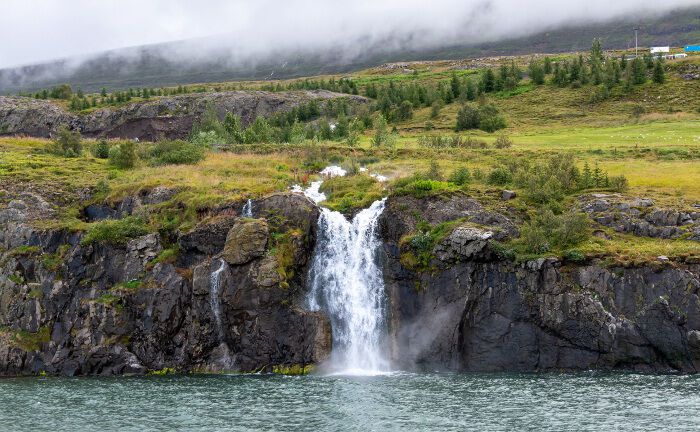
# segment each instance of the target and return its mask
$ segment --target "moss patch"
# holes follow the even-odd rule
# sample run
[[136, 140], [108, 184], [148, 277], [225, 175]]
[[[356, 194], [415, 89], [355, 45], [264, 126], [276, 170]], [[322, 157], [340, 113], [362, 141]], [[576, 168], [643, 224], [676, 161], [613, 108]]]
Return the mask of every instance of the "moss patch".
[[315, 368], [314, 365], [308, 364], [310, 365], [291, 364], [293, 365], [275, 365], [271, 368], [274, 374], [296, 376], [301, 376], [311, 374]]

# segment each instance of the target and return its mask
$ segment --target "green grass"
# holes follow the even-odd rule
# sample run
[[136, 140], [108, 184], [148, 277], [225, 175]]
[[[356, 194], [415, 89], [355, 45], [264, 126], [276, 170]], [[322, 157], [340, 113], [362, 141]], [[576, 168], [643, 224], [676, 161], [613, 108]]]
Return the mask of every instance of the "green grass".
[[87, 245], [94, 243], [103, 243], [115, 245], [124, 245], [129, 240], [146, 234], [150, 231], [147, 226], [141, 218], [131, 216], [118, 220], [106, 220], [89, 224], [89, 227], [80, 244]]
[[46, 326], [40, 328], [36, 333], [29, 332], [24, 330], [15, 331], [6, 327], [0, 327], [0, 335], [4, 335], [8, 336], [10, 345], [21, 349], [28, 352], [38, 351], [41, 347], [41, 345], [49, 342], [51, 337], [50, 329]]
[[384, 193], [384, 187], [380, 182], [366, 174], [359, 174], [345, 177], [337, 177], [326, 180], [322, 185], [320, 190], [326, 194], [328, 199], [322, 204], [331, 209], [344, 213], [348, 213], [358, 209], [369, 207], [374, 201], [381, 199]]

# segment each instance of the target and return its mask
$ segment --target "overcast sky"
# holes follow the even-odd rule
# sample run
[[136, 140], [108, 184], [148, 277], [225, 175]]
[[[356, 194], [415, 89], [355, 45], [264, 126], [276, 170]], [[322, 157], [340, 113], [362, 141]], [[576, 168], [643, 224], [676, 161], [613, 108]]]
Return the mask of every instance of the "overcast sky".
[[363, 48], [349, 43], [360, 37], [377, 40], [393, 36], [415, 46], [433, 46], [446, 43], [479, 42], [541, 31], [576, 22], [580, 23], [613, 19], [633, 13], [657, 13], [684, 6], [700, 5], [699, 0], [370, 0], [57, 0], [0, 0], [0, 67], [28, 64], [44, 60], [84, 55], [115, 48], [216, 35], [209, 43], [235, 47], [234, 51], [244, 54], [263, 53], [271, 48], [319, 48], [346, 43], [348, 47], [357, 50]]

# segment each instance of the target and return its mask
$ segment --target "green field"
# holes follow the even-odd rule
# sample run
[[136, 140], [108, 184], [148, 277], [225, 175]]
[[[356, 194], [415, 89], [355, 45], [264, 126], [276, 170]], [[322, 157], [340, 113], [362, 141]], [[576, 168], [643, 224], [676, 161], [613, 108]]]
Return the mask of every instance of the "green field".
[[[404, 180], [418, 173], [427, 173], [432, 164], [435, 175], [446, 181], [458, 168], [468, 168], [472, 178], [468, 184], [458, 185], [443, 181], [434, 182], [435, 194], [445, 194], [459, 190], [477, 198], [491, 209], [504, 209], [499, 195], [504, 188], [519, 189], [516, 181], [494, 184], [488, 176], [501, 167], [543, 164], [560, 154], [572, 155], [579, 170], [596, 167], [608, 176], [624, 176], [629, 183], [624, 196], [653, 198], [659, 207], [687, 209], [700, 201], [700, 81], [683, 79], [683, 71], [700, 65], [699, 57], [669, 63], [665, 84], [645, 83], [625, 92], [617, 86], [605, 101], [591, 102], [592, 86], [560, 87], [549, 84], [535, 86], [526, 77], [513, 91], [489, 93], [482, 102], [494, 104], [507, 120], [507, 127], [492, 134], [478, 130], [454, 132], [457, 115], [464, 101], [449, 102], [434, 116], [430, 107], [416, 107], [410, 119], [392, 122], [394, 145], [373, 146], [374, 128], [365, 129], [354, 147], [343, 140], [307, 140], [300, 144], [270, 143], [209, 147], [203, 160], [195, 164], [156, 166], [144, 155], [132, 169], [119, 169], [89, 154], [96, 142], [85, 139], [82, 156], [70, 159], [46, 152], [48, 140], [24, 138], [0, 138], [0, 203], [6, 203], [24, 190], [38, 191], [59, 206], [59, 217], [41, 224], [87, 231], [93, 225], [79, 220], [80, 209], [88, 203], [79, 199], [85, 189], [94, 191], [90, 202], [112, 202], [159, 185], [178, 189], [176, 196], [153, 211], [144, 222], [151, 230], [187, 230], [217, 205], [259, 197], [313, 180], [320, 168], [334, 163], [349, 168], [363, 166], [390, 179], [383, 184], [363, 174], [327, 183], [328, 206], [347, 212], [366, 206], [379, 197], [401, 192]], [[610, 257], [626, 263], [652, 259], [657, 256], [700, 256], [700, 243], [691, 241], [647, 239], [607, 231], [611, 239], [590, 238], [577, 247], [589, 256]], [[416, 84], [428, 86], [448, 85], [453, 75], [452, 62], [423, 62], [411, 66], [417, 73], [375, 68], [348, 76], [362, 89], [370, 83], [384, 86]], [[204, 91], [233, 88], [259, 89], [277, 85], [288, 86], [301, 81], [226, 83], [205, 86]], [[473, 140], [469, 146], [438, 148], [426, 146], [424, 137], [455, 137]], [[525, 222], [536, 213], [538, 205], [519, 197], [510, 203]], [[566, 195], [557, 206], [572, 207], [579, 194], [612, 191], [603, 187], [590, 187]], [[469, 69], [455, 72], [460, 79], [479, 77], [481, 72]], [[503, 149], [495, 147], [498, 137], [507, 137], [511, 144]], [[139, 143], [137, 154], [147, 155], [152, 144]], [[341, 79], [337, 76], [311, 78], [315, 80]], [[525, 65], [529, 58], [518, 58], [519, 64]], [[517, 238], [512, 247], [522, 249]]]

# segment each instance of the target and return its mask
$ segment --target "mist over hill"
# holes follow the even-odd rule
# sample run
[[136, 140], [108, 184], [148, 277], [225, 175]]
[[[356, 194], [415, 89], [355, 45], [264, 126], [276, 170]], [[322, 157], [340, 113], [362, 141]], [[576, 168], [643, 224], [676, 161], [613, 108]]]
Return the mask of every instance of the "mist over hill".
[[93, 92], [101, 88], [118, 89], [236, 80], [282, 79], [316, 75], [344, 73], [389, 62], [419, 60], [453, 59], [471, 57], [578, 51], [587, 49], [594, 37], [602, 38], [604, 49], [621, 49], [634, 47], [634, 26], [640, 26], [639, 46], [662, 45], [678, 46], [700, 42], [700, 6], [688, 9], [680, 9], [662, 16], [631, 16], [601, 24], [570, 25], [524, 37], [509, 38], [479, 43], [460, 42], [441, 45], [419, 43], [420, 33], [398, 33], [378, 38], [362, 36], [328, 47], [272, 47], [263, 55], [235, 55], [235, 50], [225, 44], [212, 42], [211, 38], [189, 40], [115, 50], [77, 58], [65, 59], [33, 65], [0, 70], [0, 95], [32, 91], [62, 83]]

